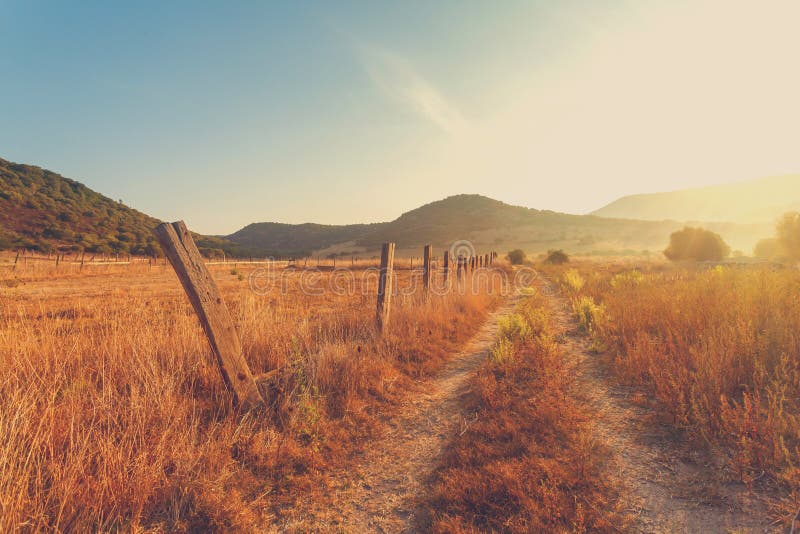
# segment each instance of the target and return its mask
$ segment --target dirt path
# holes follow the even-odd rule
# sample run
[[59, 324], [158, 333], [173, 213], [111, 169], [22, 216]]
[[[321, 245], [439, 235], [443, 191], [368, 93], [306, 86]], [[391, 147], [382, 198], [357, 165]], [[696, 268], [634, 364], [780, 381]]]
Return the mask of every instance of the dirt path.
[[568, 308], [569, 301], [548, 286], [552, 295], [551, 304], [566, 356], [576, 359], [580, 394], [600, 411], [595, 423], [596, 436], [611, 448], [613, 460], [610, 467], [623, 481], [631, 501], [630, 506], [638, 518], [637, 532], [721, 533], [728, 532], [779, 532], [768, 520], [766, 499], [750, 493], [742, 484], [734, 482], [734, 476], [707, 455], [697, 451], [687, 451], [670, 427], [653, 421], [652, 411], [631, 401], [634, 390], [615, 384], [600, 356], [591, 352], [588, 338], [578, 332], [578, 326]]
[[282, 530], [300, 531], [361, 533], [370, 532], [415, 532], [416, 509], [420, 498], [425, 495], [427, 481], [438, 463], [438, 458], [455, 433], [469, 424], [469, 415], [463, 412], [464, 401], [468, 380], [487, 355], [496, 337], [498, 318], [512, 311], [520, 297], [516, 296], [509, 299], [490, 315], [479, 331], [437, 376], [423, 383], [419, 393], [410, 397], [390, 423], [388, 431], [362, 454], [355, 469], [335, 474], [333, 507], [327, 504], [318, 507], [310, 506], [309, 515], [303, 520], [282, 526]]

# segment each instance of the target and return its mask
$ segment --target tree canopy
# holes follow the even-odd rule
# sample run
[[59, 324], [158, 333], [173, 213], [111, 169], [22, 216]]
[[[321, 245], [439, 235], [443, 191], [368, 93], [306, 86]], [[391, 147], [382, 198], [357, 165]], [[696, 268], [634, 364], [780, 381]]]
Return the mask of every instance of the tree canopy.
[[730, 255], [730, 248], [719, 235], [711, 231], [697, 227], [687, 227], [671, 234], [668, 248], [664, 252], [664, 256], [673, 261], [690, 260], [701, 261], [719, 261]]

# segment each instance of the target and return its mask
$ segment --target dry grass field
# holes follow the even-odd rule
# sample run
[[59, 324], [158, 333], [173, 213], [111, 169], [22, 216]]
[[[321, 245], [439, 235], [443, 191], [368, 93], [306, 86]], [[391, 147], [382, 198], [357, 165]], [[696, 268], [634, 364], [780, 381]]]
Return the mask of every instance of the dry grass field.
[[[395, 297], [390, 330], [378, 337], [374, 324], [375, 288], [360, 288], [363, 266], [357, 266], [351, 290], [331, 292], [330, 280], [339, 275], [329, 270], [310, 276], [303, 271], [274, 271], [284, 282], [267, 291], [251, 291], [250, 274], [260, 266], [246, 264], [209, 266], [236, 320], [247, 360], [255, 373], [281, 368], [280, 377], [270, 393], [268, 412], [241, 414], [232, 404], [203, 333], [170, 265], [90, 265], [79, 271], [78, 265], [31, 262], [12, 271], [8, 256], [0, 274], [0, 428], [4, 438], [0, 452], [0, 530], [247, 530], [268, 524], [291, 511], [295, 499], [324, 499], [324, 473], [332, 466], [346, 464], [349, 454], [367, 445], [416, 378], [433, 373], [474, 332], [500, 300], [498, 291], [420, 299], [418, 294]], [[412, 272], [398, 259], [398, 286], [407, 286]], [[262, 290], [265, 278], [256, 280]]]
[[632, 525], [632, 514], [626, 511], [619, 478], [607, 466], [609, 455], [592, 422], [598, 413], [574, 391], [581, 386], [575, 379], [575, 361], [566, 357], [547, 297], [539, 290], [531, 289], [515, 311], [499, 322], [499, 334], [491, 353], [471, 380], [467, 413], [474, 414], [473, 422], [453, 440], [437, 471], [427, 500], [429, 525], [435, 532], [623, 532]]
[[740, 483], [749, 491], [770, 497], [762, 507], [780, 524], [790, 525], [800, 507], [800, 367], [800, 273], [795, 269], [770, 265], [692, 265], [678, 266], [638, 262], [597, 264], [588, 262], [561, 268], [549, 268], [550, 277], [558, 280], [562, 292], [570, 299], [575, 316], [618, 382], [635, 387], [638, 403], [655, 413], [657, 421], [678, 431], [672, 435], [687, 449], [703, 450], [707, 469], [716, 474], [716, 492], [727, 484]]
[[[230, 531], [273, 530], [349, 532], [401, 528], [443, 532], [511, 531], [523, 532], [775, 530], [790, 525], [798, 506], [800, 453], [798, 344], [800, 275], [794, 270], [769, 267], [693, 267], [615, 258], [541, 266], [532, 286], [511, 299], [495, 276], [472, 292], [429, 296], [408, 290], [417, 276], [406, 259], [396, 260], [397, 287], [389, 328], [381, 335], [375, 325], [376, 274], [374, 261], [341, 262], [349, 271], [334, 270], [330, 261], [297, 266], [213, 262], [208, 265], [231, 310], [253, 373], [279, 369], [267, 392], [268, 408], [245, 413], [233, 404], [200, 325], [171, 267], [162, 261], [87, 265], [30, 261], [13, 268], [8, 255], [0, 259], [0, 428], [0, 528], [4, 531]], [[495, 271], [513, 279], [512, 268], [499, 262]]]

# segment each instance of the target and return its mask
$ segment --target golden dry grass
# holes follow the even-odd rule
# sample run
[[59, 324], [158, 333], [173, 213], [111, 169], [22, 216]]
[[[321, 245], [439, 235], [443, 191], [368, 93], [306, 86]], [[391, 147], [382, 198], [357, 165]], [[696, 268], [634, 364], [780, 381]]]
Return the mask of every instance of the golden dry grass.
[[800, 274], [794, 269], [765, 266], [672, 266], [644, 264], [640, 268], [585, 263], [550, 272], [573, 301], [574, 309], [585, 329], [591, 333], [599, 350], [608, 350], [614, 372], [621, 381], [639, 386], [674, 426], [682, 430], [690, 444], [705, 447], [725, 464], [746, 485], [769, 492], [783, 503], [774, 512], [788, 525], [800, 502], [800, 323]]
[[455, 437], [435, 476], [427, 503], [430, 529], [437, 532], [620, 532], [631, 526], [632, 518], [623, 508], [620, 486], [605, 466], [610, 452], [594, 435], [591, 419], [596, 416], [595, 410], [576, 395], [575, 363], [563, 353], [563, 347], [557, 340], [546, 298], [539, 292], [529, 292], [515, 313], [500, 321], [500, 334], [490, 359], [486, 360], [472, 380], [466, 413], [475, 415], [469, 426]]
[[[325, 488], [320, 482], [329, 466], [345, 464], [348, 456], [381, 430], [382, 420], [415, 377], [434, 372], [477, 327], [499, 300], [499, 294], [453, 295], [425, 300], [413, 295], [396, 298], [389, 332], [379, 337], [374, 327], [374, 291], [316, 295], [303, 294], [301, 272], [286, 275], [286, 292], [274, 290], [259, 296], [247, 287], [252, 265], [218, 265], [210, 267], [237, 322], [248, 362], [255, 373], [282, 368], [267, 411], [241, 415], [232, 404], [196, 319], [170, 267], [162, 265], [94, 265], [79, 272], [74, 264], [59, 268], [31, 263], [14, 271], [6, 265], [0, 271], [0, 432], [0, 530], [248, 530], [269, 524], [278, 515], [289, 513], [295, 498], [313, 498]], [[409, 279], [410, 271], [399, 271], [400, 286]], [[320, 281], [327, 284], [334, 273], [322, 272]]]

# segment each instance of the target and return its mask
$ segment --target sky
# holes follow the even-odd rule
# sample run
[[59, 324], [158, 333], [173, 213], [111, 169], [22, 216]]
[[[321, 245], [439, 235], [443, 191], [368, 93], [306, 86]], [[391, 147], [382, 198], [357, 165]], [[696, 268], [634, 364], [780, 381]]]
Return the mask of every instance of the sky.
[[314, 222], [333, 224], [386, 221], [423, 204], [460, 193], [478, 193], [517, 205], [584, 214], [626, 194], [662, 191], [800, 172], [800, 38], [800, 3], [795, 0], [634, 0], [330, 2], [191, 1], [147, 2], [0, 0], [0, 158], [46, 167], [163, 220], [184, 219], [194, 231], [226, 235], [253, 221]]

